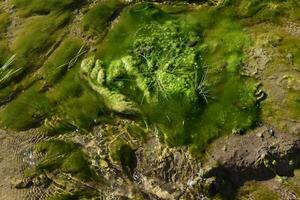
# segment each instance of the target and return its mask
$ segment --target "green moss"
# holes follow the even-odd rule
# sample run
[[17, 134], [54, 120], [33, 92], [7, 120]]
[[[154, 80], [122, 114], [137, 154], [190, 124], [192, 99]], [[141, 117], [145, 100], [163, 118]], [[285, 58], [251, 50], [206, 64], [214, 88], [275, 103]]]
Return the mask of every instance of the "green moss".
[[285, 36], [280, 45], [279, 48], [280, 53], [286, 56], [289, 54], [291, 54], [290, 63], [294, 65], [296, 68], [300, 69], [300, 39], [296, 37], [293, 37]]
[[85, 88], [83, 93], [81, 96], [66, 100], [67, 101], [63, 102], [59, 108], [59, 112], [61, 112], [64, 118], [76, 127], [82, 129], [87, 129], [91, 127], [95, 122], [95, 121], [98, 117], [102, 115], [103, 111], [102, 101], [99, 99], [95, 93], [87, 88]]
[[57, 194], [59, 195], [55, 195], [51, 197], [46, 198], [46, 200], [79, 200], [79, 197], [77, 195], [65, 194]]
[[127, 49], [131, 46], [135, 36], [136, 31], [140, 28], [141, 24], [146, 24], [154, 21], [159, 22], [165, 21], [165, 20], [170, 17], [152, 4], [148, 3], [141, 3], [126, 7], [120, 15], [118, 23], [113, 28], [99, 45], [97, 49], [97, 54], [101, 57], [109, 60], [113, 58], [117, 59], [121, 56], [127, 54]]
[[295, 0], [244, 0], [240, 1], [236, 0], [231, 2], [237, 9], [237, 12], [239, 16], [246, 17], [252, 17], [259, 20], [279, 21], [283, 16], [288, 17], [294, 19], [299, 19], [300, 15], [299, 14], [300, 8], [298, 2]]
[[82, 151], [78, 150], [77, 150], [73, 152], [64, 160], [64, 161], [61, 167], [61, 170], [64, 172], [69, 173], [78, 178], [82, 180], [91, 180], [96, 177], [95, 173], [90, 169], [87, 161], [85, 156]]
[[47, 60], [43, 67], [44, 69], [44, 75], [48, 83], [52, 84], [56, 82], [66, 73], [68, 69], [74, 67], [75, 63], [73, 62], [79, 54], [83, 52], [83, 49], [81, 48], [83, 44], [81, 40], [77, 38], [66, 38], [60, 45], [51, 55]]
[[36, 173], [40, 173], [43, 170], [51, 171], [59, 169], [63, 172], [69, 173], [74, 176], [82, 180], [88, 181], [89, 180], [97, 180], [97, 175], [90, 168], [85, 155], [74, 143], [68, 142], [61, 140], [54, 139], [38, 143], [35, 147], [36, 152], [44, 153], [45, 157], [40, 161], [36, 167]]
[[102, 1], [88, 11], [84, 16], [83, 21], [83, 25], [84, 29], [90, 31], [91, 33], [100, 34], [104, 32], [106, 30], [107, 26], [114, 15], [121, 9], [122, 5], [122, 3], [118, 0], [105, 0], [107, 1]]
[[78, 64], [76, 64], [74, 68], [70, 69], [67, 71], [66, 75], [56, 82], [55, 83], [51, 89], [47, 93], [48, 98], [52, 101], [58, 104], [70, 98], [78, 97], [82, 95], [83, 91], [83, 86], [82, 86], [80, 78], [78, 76]]
[[80, 5], [83, 1], [84, 0], [42, 0], [44, 1], [36, 0], [12, 0], [13, 5], [20, 9], [20, 14], [25, 15], [36, 13], [42, 14], [49, 13], [52, 11], [56, 11], [67, 10], [76, 6]]
[[104, 194], [100, 193], [97, 191], [90, 189], [85, 188], [83, 191], [83, 189], [79, 189], [75, 191], [69, 192], [71, 193], [66, 193], [56, 194], [53, 196], [47, 198], [44, 200], [79, 200], [92, 199], [96, 198], [97, 199], [104, 199], [106, 198]]
[[0, 43], [0, 66], [3, 66], [5, 63], [12, 55], [8, 46], [8, 42], [5, 40], [1, 40]]
[[126, 129], [130, 135], [134, 137], [135, 138], [137, 138], [144, 141], [145, 142], [146, 142], [147, 136], [147, 130], [146, 130], [141, 126], [137, 124], [131, 124], [127, 126]]
[[40, 91], [41, 87], [39, 84], [35, 84], [30, 88], [23, 93], [10, 103], [5, 109], [1, 111], [0, 116], [0, 120], [2, 127], [5, 127], [13, 129], [21, 130], [37, 126], [42, 122], [44, 118], [48, 116], [52, 109], [48, 100]]
[[[289, 113], [292, 117], [296, 119], [300, 119], [300, 95], [298, 91], [290, 91], [287, 95], [287, 104]], [[285, 111], [287, 111], [286, 109]]]
[[[138, 109], [140, 114], [156, 126], [166, 142], [171, 145], [193, 144], [201, 149], [208, 143], [219, 136], [237, 130], [241, 132], [250, 128], [259, 120], [259, 112], [254, 95], [256, 88], [254, 83], [246, 78], [240, 78], [239, 71], [244, 57], [243, 50], [251, 44], [250, 40], [232, 11], [228, 9], [202, 7], [193, 11], [189, 16], [182, 15], [174, 16], [165, 13], [151, 4], [138, 4], [127, 9], [122, 13], [119, 23], [114, 27], [103, 42], [99, 54], [100, 59], [90, 66], [88, 58], [83, 64], [82, 71], [92, 87], [106, 98], [101, 91], [105, 90], [123, 96], [116, 102], [107, 98], [109, 108], [117, 112], [124, 112], [111, 104], [122, 104], [133, 111]], [[118, 38], [114, 36], [122, 32], [123, 28], [131, 22], [133, 15], [136, 20], [135, 25], [126, 30], [135, 38], [118, 35]], [[114, 39], [118, 40], [118, 48], [114, 47]]]
[[258, 200], [279, 200], [280, 198], [276, 192], [271, 190], [268, 188], [259, 183], [253, 182], [252, 182], [242, 186], [242, 187], [238, 192], [236, 198], [238, 200], [245, 200], [249, 199]]
[[2, 38], [2, 35], [6, 32], [7, 28], [10, 23], [10, 21], [9, 14], [7, 13], [0, 13], [0, 38]]
[[287, 189], [292, 191], [296, 194], [299, 199], [300, 195], [300, 170], [298, 169], [294, 171], [294, 176], [289, 178], [288, 179], [286, 182], [284, 182], [283, 186], [287, 188]]
[[113, 145], [110, 149], [110, 156], [112, 159], [113, 160], [119, 163], [124, 167], [126, 167], [130, 170], [133, 170], [135, 167], [137, 161], [136, 160], [135, 152], [134, 151], [131, 146], [125, 143], [118, 141], [111, 145]]
[[[226, 68], [226, 71], [235, 72], [239, 70], [241, 63], [243, 59], [243, 50], [251, 44], [250, 38], [245, 32], [242, 27], [240, 23], [235, 17], [234, 12], [230, 9], [219, 10], [214, 8], [210, 8], [204, 7], [188, 15], [188, 19], [197, 26], [203, 27], [203, 44], [201, 45], [201, 49], [203, 56], [205, 59], [205, 65], [207, 65], [209, 71], [217, 72], [222, 70], [222, 66]], [[203, 20], [197, 20], [198, 18]]]
[[56, 41], [58, 34], [57, 36], [56, 30], [60, 28], [65, 25], [65, 23], [69, 20], [70, 14], [67, 12], [63, 14], [54, 13], [44, 16], [36, 16], [28, 18], [22, 26], [16, 33], [16, 37], [12, 45], [12, 50], [18, 55], [23, 57], [27, 60], [36, 65], [41, 55]]

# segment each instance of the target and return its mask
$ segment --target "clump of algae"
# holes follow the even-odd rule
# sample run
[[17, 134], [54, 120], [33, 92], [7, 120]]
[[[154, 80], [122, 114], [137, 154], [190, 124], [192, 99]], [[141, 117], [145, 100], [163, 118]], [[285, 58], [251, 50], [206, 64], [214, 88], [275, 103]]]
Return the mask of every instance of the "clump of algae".
[[[190, 15], [194, 21], [190, 24], [180, 18], [174, 17], [163, 12], [154, 6], [150, 6], [145, 12], [135, 13], [137, 8], [131, 7], [132, 11], [123, 11], [127, 13], [106, 37], [110, 38], [125, 26], [126, 20], [130, 23], [133, 11], [135, 18], [149, 20], [152, 12], [154, 20], [159, 13], [162, 18], [148, 22], [143, 21], [137, 24], [130, 30], [135, 37], [130, 38], [131, 43], [126, 39], [119, 44], [123, 49], [112, 54], [110, 48], [102, 48], [100, 53], [101, 59], [90, 57], [83, 61], [81, 68], [81, 76], [87, 80], [92, 88], [102, 96], [107, 107], [118, 113], [132, 114], [147, 120], [155, 126], [166, 143], [173, 145], [194, 144], [198, 147], [204, 147], [208, 142], [222, 134], [237, 130], [245, 130], [251, 127], [258, 119], [258, 109], [254, 95], [256, 88], [254, 82], [239, 76], [239, 68], [242, 63], [244, 46], [248, 44], [246, 35], [236, 21], [231, 25], [229, 21], [234, 19], [231, 14], [218, 15], [219, 23], [203, 23], [196, 19], [200, 12]], [[214, 55], [221, 59], [220, 64], [227, 63], [224, 68], [212, 65]], [[106, 39], [103, 46], [109, 46], [110, 40]], [[216, 10], [204, 11], [208, 16]], [[215, 35], [207, 34], [217, 30], [219, 34]]]

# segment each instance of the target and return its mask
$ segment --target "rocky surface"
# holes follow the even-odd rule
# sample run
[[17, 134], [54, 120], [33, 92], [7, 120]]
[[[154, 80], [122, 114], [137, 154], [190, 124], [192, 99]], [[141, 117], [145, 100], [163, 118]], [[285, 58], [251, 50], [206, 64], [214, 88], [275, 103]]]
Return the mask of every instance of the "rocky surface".
[[293, 176], [293, 171], [296, 166], [297, 168], [296, 162], [300, 157], [300, 138], [284, 133], [278, 132], [271, 127], [262, 126], [245, 135], [233, 135], [221, 138], [214, 142], [207, 153], [208, 156], [207, 171], [205, 176], [213, 176], [224, 175], [232, 182], [237, 185], [241, 185], [245, 182], [251, 180], [269, 180], [277, 175], [282, 176]]

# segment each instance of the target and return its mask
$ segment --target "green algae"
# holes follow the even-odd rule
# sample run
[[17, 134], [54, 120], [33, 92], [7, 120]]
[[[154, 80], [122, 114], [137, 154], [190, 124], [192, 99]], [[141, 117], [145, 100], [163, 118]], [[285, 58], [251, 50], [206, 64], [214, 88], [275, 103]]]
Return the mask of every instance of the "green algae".
[[10, 21], [9, 14], [5, 12], [1, 13], [1, 9], [0, 11], [0, 38], [2, 38], [8, 27], [10, 23]]
[[281, 198], [275, 192], [263, 185], [255, 182], [253, 182], [244, 186], [239, 190], [237, 195], [236, 198], [238, 200], [244, 200], [248, 199], [259, 200], [278, 200]]
[[[66, 76], [60, 81], [53, 86], [53, 89], [46, 92], [42, 89], [46, 86], [39, 82], [38, 82], [16, 98], [0, 113], [0, 120], [2, 125], [7, 128], [21, 130], [27, 129], [38, 126], [42, 126], [48, 132], [52, 134], [56, 134], [79, 129], [89, 129], [97, 118], [102, 115], [103, 111], [102, 101], [95, 92], [81, 84], [81, 81], [77, 75], [78, 66], [69, 70]], [[6, 90], [2, 90], [3, 94], [3, 99], [5, 99], [14, 88], [8, 86]]]
[[41, 55], [45, 53], [50, 46], [55, 43], [56, 39], [58, 38], [58, 34], [56, 31], [64, 26], [68, 21], [71, 13], [66, 12], [62, 14], [58, 13], [53, 13], [48, 15], [40, 16], [34, 16], [26, 19], [26, 22], [22, 26], [16, 33], [16, 37], [12, 45], [12, 51], [16, 53], [17, 55], [21, 56], [30, 63], [35, 64], [39, 61]]
[[127, 7], [121, 12], [119, 17], [118, 22], [114, 27], [97, 47], [97, 56], [104, 58], [108, 60], [115, 59], [119, 58], [122, 55], [127, 55], [127, 50], [131, 45], [134, 38], [136, 32], [139, 28], [141, 24], [146, 24], [154, 21], [161, 22], [170, 17], [164, 13], [164, 12], [156, 7], [150, 3], [141, 3]]
[[121, 164], [124, 168], [128, 168], [129, 172], [133, 170], [136, 166], [136, 158], [135, 153], [131, 146], [125, 143], [117, 141], [110, 149], [110, 156], [112, 160]]
[[[156, 4], [144, 3], [129, 6], [122, 11], [119, 18], [102, 42], [98, 44], [96, 58], [102, 60], [101, 64], [105, 71], [105, 81], [92, 79], [93, 84], [100, 84], [107, 89], [107, 97], [113, 92], [120, 94], [140, 110], [137, 120], [144, 120], [152, 127], [157, 128], [162, 139], [170, 145], [191, 145], [193, 151], [198, 155], [213, 140], [222, 135], [232, 133], [242, 133], [253, 127], [259, 119], [259, 107], [254, 96], [256, 85], [252, 79], [239, 76], [239, 71], [244, 59], [244, 49], [252, 45], [240, 18], [277, 21], [280, 16], [299, 19], [299, 10], [295, 1], [270, 1], [226, 1], [226, 6], [236, 6], [214, 8], [203, 6], [193, 8], [183, 5]], [[69, 19], [71, 13], [58, 14], [57, 10], [65, 10], [76, 1], [48, 1], [40, 2], [33, 0], [15, 0], [17, 8], [25, 15], [36, 14], [49, 14], [26, 19], [25, 25], [19, 31], [17, 40], [13, 42], [12, 52], [7, 48], [8, 44], [4, 40], [2, 50], [0, 42], [0, 63], [4, 63], [15, 51], [35, 66], [43, 65], [41, 74], [46, 80], [22, 93], [0, 112], [0, 120], [3, 126], [20, 130], [42, 125], [48, 132], [59, 134], [74, 130], [91, 128], [100, 117], [109, 118], [104, 113], [105, 108], [103, 104], [104, 92], [94, 92], [83, 80], [77, 63], [70, 69], [63, 65], [71, 60], [81, 47], [81, 41], [73, 38], [64, 40], [44, 64], [41, 58], [60, 36], [60, 30]], [[56, 150], [66, 145], [69, 149], [51, 153], [50, 147], [43, 151], [50, 155], [67, 155], [63, 161], [50, 160], [42, 162], [41, 169], [52, 169], [57, 168], [85, 180], [91, 176], [85, 156], [77, 147], [67, 144], [54, 145]], [[83, 22], [84, 29], [90, 34], [99, 36], [106, 29], [110, 21], [123, 5], [115, 2], [103, 1], [86, 13]], [[112, 150], [111, 158], [132, 169], [134, 152], [131, 146], [123, 143]], [[285, 54], [292, 53], [294, 65], [299, 66], [298, 39], [291, 39], [283, 42], [281, 49]], [[299, 95], [294, 91], [288, 94], [287, 103], [294, 116], [299, 116]], [[181, 74], [169, 73], [177, 68], [197, 71], [197, 80], [185, 77]], [[130, 126], [126, 130], [136, 138], [146, 140], [145, 132], [140, 127]], [[252, 191], [250, 195], [258, 199], [277, 199], [276, 195]], [[53, 199], [80, 199], [80, 193], [54, 196]], [[12, 84], [0, 91], [0, 100], [5, 99], [14, 88]], [[155, 48], [146, 59], [137, 54], [145, 53], [143, 48], [147, 45]], [[164, 38], [161, 34], [165, 32], [174, 34], [176, 38], [183, 38], [183, 44], [171, 37]], [[198, 94], [194, 84], [200, 81], [205, 94]], [[120, 104], [123, 99], [111, 98], [112, 104]], [[159, 64], [168, 66], [154, 76], [152, 72], [162, 68]], [[169, 55], [160, 49], [175, 50]], [[177, 59], [177, 50], [181, 51], [180, 55], [184, 60]], [[26, 106], [34, 100], [34, 108]], [[61, 16], [57, 23], [53, 16]], [[160, 39], [165, 40], [160, 44], [155, 43]], [[192, 69], [189, 65], [195, 65], [198, 69]], [[91, 77], [95, 77], [95, 72], [91, 72]], [[132, 117], [130, 113], [122, 117]], [[151, 27], [157, 35], [151, 33]], [[142, 31], [145, 34], [135, 34]], [[185, 75], [190, 72], [183, 71]]]
[[10, 57], [12, 55], [8, 46], [8, 42], [5, 40], [1, 40], [0, 43], [0, 66], [3, 66], [5, 63]]
[[43, 67], [44, 71], [44, 76], [48, 83], [52, 84], [56, 82], [66, 73], [68, 69], [73, 67], [76, 63], [76, 59], [79, 59], [76, 56], [80, 55], [83, 52], [82, 47], [83, 44], [81, 40], [77, 38], [66, 38], [60, 45], [51, 55], [47, 60]]
[[290, 54], [291, 56], [290, 61], [289, 59], [290, 64], [294, 65], [296, 69], [300, 69], [300, 47], [299, 42], [300, 42], [299, 38], [295, 37], [290, 37], [286, 36], [282, 41], [279, 47], [279, 52], [286, 56]]
[[53, 139], [39, 143], [35, 146], [35, 151], [38, 153], [42, 153], [46, 155], [39, 163], [35, 168], [35, 173], [40, 173], [44, 170], [48, 171], [48, 172], [59, 169], [63, 172], [68, 173], [82, 180], [88, 181], [91, 180], [97, 180], [98, 178], [94, 171], [91, 170], [87, 161], [86, 156], [78, 147], [77, 145], [71, 142], [67, 142], [62, 140]]
[[61, 113], [63, 113], [64, 118], [67, 120], [76, 127], [80, 129], [88, 129], [94, 124], [96, 119], [103, 114], [103, 107], [101, 101], [94, 93], [87, 88], [86, 88], [81, 96], [70, 99], [69, 99], [63, 103], [61, 105], [59, 109]]
[[43, 119], [50, 113], [52, 109], [48, 100], [40, 91], [42, 87], [38, 84], [35, 84], [30, 88], [23, 93], [10, 103], [1, 113], [0, 118], [0, 122], [3, 127], [20, 130], [28, 129], [29, 128], [39, 126]]
[[[144, 118], [156, 127], [166, 142], [172, 145], [194, 144], [203, 148], [210, 141], [223, 134], [229, 133], [233, 130], [246, 130], [252, 127], [258, 119], [258, 108], [253, 95], [256, 89], [253, 82], [248, 79], [239, 77], [239, 70], [244, 58], [243, 49], [250, 45], [250, 40], [233, 13], [226, 8], [210, 8], [202, 7], [191, 10], [181, 5], [172, 11], [172, 6], [158, 6], [148, 3], [140, 3], [124, 8], [118, 21], [97, 48], [96, 56], [101, 59], [101, 63], [95, 60], [94, 66], [97, 70], [86, 72], [90, 85], [99, 85], [98, 90], [101, 98], [92, 90], [88, 89], [81, 81], [78, 73], [79, 67], [75, 62], [70, 70], [65, 64], [77, 54], [81, 46], [81, 41], [75, 38], [65, 39], [46, 61], [42, 68], [42, 75], [46, 80], [46, 87], [52, 87], [48, 92], [36, 92], [48, 102], [49, 109], [37, 120], [31, 119], [44, 127], [48, 131], [55, 133], [78, 129], [89, 129], [103, 113], [103, 105], [101, 97], [106, 105], [110, 102], [112, 110], [123, 110], [120, 106], [123, 100], [130, 103], [136, 111], [127, 113], [132, 114], [137, 111], [139, 117]], [[63, 27], [70, 17], [67, 11], [63, 15], [53, 12], [44, 16], [36, 16], [28, 18], [22, 28], [18, 31], [17, 38], [13, 43], [13, 50], [34, 64], [39, 61], [39, 57], [57, 40], [58, 34], [57, 30]], [[93, 78], [100, 68], [104, 69], [105, 81]], [[108, 6], [113, 10], [121, 4], [117, 2], [107, 5], [98, 4], [98, 6]], [[100, 11], [96, 5], [91, 12], [95, 14]], [[8, 121], [3, 119], [3, 124], [10, 124], [6, 127], [14, 128]], [[5, 115], [11, 108], [7, 107], [0, 115]], [[216, 111], [223, 110], [222, 116]], [[28, 126], [15, 126], [21, 129]], [[239, 88], [236, 83], [242, 83]], [[125, 103], [123, 107], [130, 105]]]
[[100, 193], [97, 191], [90, 189], [85, 188], [83, 191], [83, 189], [79, 189], [75, 191], [72, 191], [72, 193], [62, 193], [56, 194], [52, 196], [46, 198], [45, 200], [78, 200], [95, 199], [104, 199], [106, 198], [104, 194]]
[[286, 100], [289, 112], [290, 116], [296, 119], [300, 119], [300, 96], [299, 91], [290, 91], [288, 95], [287, 96]]
[[[91, 59], [82, 64], [85, 75], [92, 87], [106, 99], [110, 108], [117, 112], [122, 112], [127, 109], [121, 109], [113, 105], [123, 102], [125, 108], [134, 110], [138, 109], [140, 114], [156, 126], [166, 142], [171, 145], [193, 144], [200, 149], [215, 138], [223, 134], [229, 133], [234, 130], [244, 131], [252, 127], [259, 119], [258, 107], [254, 95], [256, 88], [254, 82], [249, 79], [240, 77], [239, 70], [243, 60], [243, 48], [250, 45], [250, 40], [232, 13], [227, 11], [222, 14], [213, 15], [220, 10], [201, 8], [190, 15], [177, 17], [167, 14], [152, 4], [139, 4], [127, 9], [121, 15], [120, 21], [108, 34], [102, 44], [97, 56], [102, 59], [95, 61]], [[130, 33], [128, 37], [119, 35], [125, 26], [132, 21], [132, 15], [137, 19], [135, 25], [125, 30]], [[110, 101], [109, 95], [122, 95], [117, 102]], [[198, 20], [200, 16], [213, 19], [214, 23]], [[113, 51], [116, 41], [119, 48]], [[193, 19], [190, 24], [184, 19]], [[144, 12], [137, 12], [142, 8]]]
[[283, 17], [290, 18], [294, 20], [298, 20], [300, 16], [299, 13], [300, 10], [299, 3], [295, 0], [243, 0], [227, 0], [223, 1], [223, 6], [229, 7], [237, 12], [237, 15], [242, 18], [251, 18], [251, 20], [265, 21], [280, 22]]
[[18, 8], [21, 15], [39, 14], [47, 14], [51, 12], [70, 10], [76, 6], [80, 5], [83, 1], [84, 0], [42, 0], [44, 1], [36, 0], [11, 0], [14, 6]]
[[298, 169], [294, 171], [294, 176], [287, 179], [287, 181], [283, 183], [283, 186], [290, 190], [294, 191], [299, 199], [300, 195], [300, 170]]
[[118, 11], [122, 8], [123, 4], [118, 0], [107, 0], [99, 3], [94, 7], [88, 10], [88, 12], [84, 15], [83, 22], [83, 26], [84, 30], [89, 31], [94, 34], [99, 35], [104, 32], [112, 19], [114, 15], [116, 15]]

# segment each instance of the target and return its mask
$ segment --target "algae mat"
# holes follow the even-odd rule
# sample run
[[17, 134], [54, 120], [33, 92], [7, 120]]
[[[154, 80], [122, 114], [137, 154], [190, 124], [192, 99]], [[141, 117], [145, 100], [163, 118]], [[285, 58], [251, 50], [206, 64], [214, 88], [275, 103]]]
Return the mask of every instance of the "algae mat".
[[[200, 1], [130, 1], [114, 0], [110, 1], [84, 0], [45, 1], [31, 0], [7, 0], [0, 3], [0, 128], [8, 132], [3, 133], [3, 142], [16, 139], [15, 149], [22, 148], [9, 159], [5, 155], [9, 154], [10, 147], [3, 145], [3, 166], [15, 165], [4, 186], [23, 188], [12, 194], [21, 196], [14, 199], [122, 199], [197, 199], [214, 198], [232, 199], [235, 195], [259, 199], [261, 195], [256, 183], [247, 185], [238, 192], [235, 184], [224, 175], [218, 174], [215, 181], [207, 177], [205, 165], [211, 159], [215, 140], [222, 140], [232, 134], [240, 138], [252, 131], [257, 132], [262, 125], [267, 126], [271, 135], [286, 133], [295, 141], [299, 138], [300, 120], [299, 96], [300, 84], [299, 66], [300, 6], [296, 0], [277, 1], [273, 0], [255, 1], [238, 0]], [[282, 162], [268, 157], [276, 155], [271, 148], [262, 160], [258, 160], [267, 171], [278, 175], [276, 164]], [[289, 159], [290, 167], [297, 168], [299, 157], [286, 153], [281, 159]], [[225, 152], [222, 161], [226, 160], [227, 143], [218, 149]], [[268, 189], [273, 192], [276, 185], [272, 181]], [[269, 139], [258, 132], [258, 138]]]

